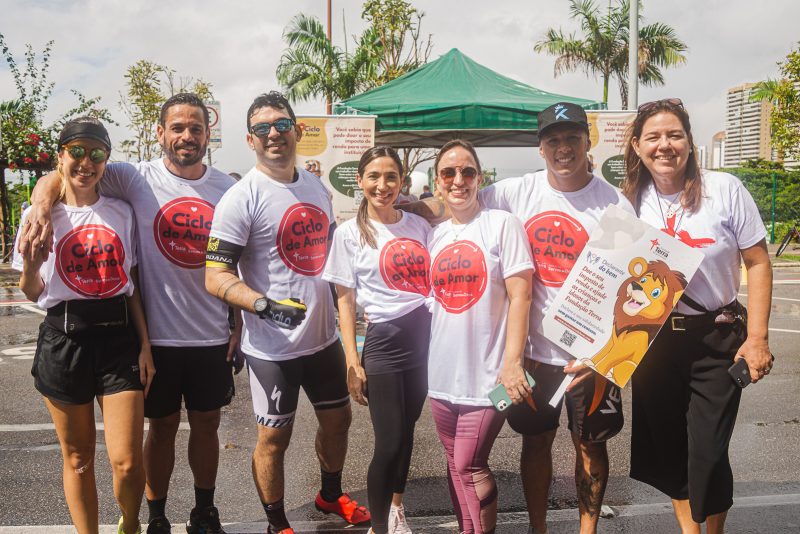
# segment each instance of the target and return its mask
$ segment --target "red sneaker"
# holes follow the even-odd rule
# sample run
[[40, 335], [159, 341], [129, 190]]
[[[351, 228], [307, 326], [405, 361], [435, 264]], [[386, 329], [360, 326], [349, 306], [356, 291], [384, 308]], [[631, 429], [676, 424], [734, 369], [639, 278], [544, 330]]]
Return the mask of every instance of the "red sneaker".
[[346, 493], [342, 494], [335, 502], [329, 502], [323, 499], [320, 492], [318, 493], [315, 500], [315, 506], [318, 510], [328, 514], [332, 513], [339, 516], [349, 523], [356, 525], [370, 521], [371, 517], [369, 512], [365, 507], [360, 505]]
[[294, 534], [294, 532], [292, 528], [291, 527], [277, 531], [273, 530], [271, 526], [268, 526], [267, 533], [270, 534]]

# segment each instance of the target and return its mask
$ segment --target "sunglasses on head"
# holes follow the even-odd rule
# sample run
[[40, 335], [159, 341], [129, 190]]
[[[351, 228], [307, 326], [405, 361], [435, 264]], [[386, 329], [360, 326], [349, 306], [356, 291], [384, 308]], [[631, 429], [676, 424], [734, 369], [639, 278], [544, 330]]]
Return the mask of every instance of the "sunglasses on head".
[[682, 100], [678, 98], [668, 98], [644, 103], [639, 106], [637, 110], [638, 113], [642, 113], [647, 111], [657, 106], [662, 105], [666, 105], [683, 109], [684, 107]]
[[73, 160], [79, 161], [83, 159], [88, 151], [89, 158], [92, 162], [97, 164], [105, 162], [109, 156], [107, 149], [99, 148], [87, 149], [86, 147], [79, 145], [70, 145], [65, 147], [67, 152]]
[[295, 121], [289, 118], [281, 118], [271, 122], [264, 122], [258, 123], [250, 127], [250, 133], [251, 133], [259, 137], [267, 137], [269, 134], [273, 126], [279, 133], [285, 133], [290, 131], [295, 125]]
[[454, 179], [458, 171], [464, 179], [470, 180], [475, 178], [479, 173], [477, 169], [470, 166], [464, 167], [446, 167], [439, 169], [439, 177], [446, 180], [450, 180]]

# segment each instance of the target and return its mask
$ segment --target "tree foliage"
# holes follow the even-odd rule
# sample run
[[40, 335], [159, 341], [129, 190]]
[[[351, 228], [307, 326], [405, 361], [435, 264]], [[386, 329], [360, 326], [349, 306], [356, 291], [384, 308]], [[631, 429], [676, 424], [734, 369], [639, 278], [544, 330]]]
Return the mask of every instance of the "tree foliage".
[[[554, 72], [556, 77], [566, 72], [582, 71], [588, 76], [600, 76], [603, 83], [603, 103], [608, 103], [609, 84], [612, 79], [618, 83], [623, 109], [628, 107], [628, 63], [630, 0], [617, 0], [603, 13], [594, 0], [570, 0], [570, 18], [578, 20], [583, 35], [577, 38], [575, 33], [567, 34], [562, 30], [550, 28], [543, 39], [534, 46], [534, 50], [556, 56]], [[643, 18], [640, 14], [638, 57], [638, 81], [645, 86], [664, 85], [662, 69], [686, 63], [687, 45], [677, 37], [675, 30], [666, 24], [658, 22], [641, 27]]]
[[124, 93], [120, 92], [119, 106], [128, 120], [128, 127], [133, 133], [133, 137], [122, 141], [119, 146], [129, 159], [133, 158], [137, 161], [146, 161], [161, 155], [161, 148], [157, 139], [156, 128], [159, 118], [161, 105], [168, 97], [181, 92], [193, 92], [206, 102], [214, 98], [211, 89], [212, 85], [204, 80], [177, 76], [176, 71], [166, 66], [142, 59], [129, 67], [124, 75], [126, 88]]
[[758, 84], [751, 95], [751, 99], [759, 101], [769, 101], [773, 107], [770, 117], [771, 137], [772, 146], [776, 149], [778, 161], [782, 163], [786, 157], [800, 159], [800, 48], [790, 51], [783, 63], [778, 63], [782, 78], [777, 80], [769, 79]]

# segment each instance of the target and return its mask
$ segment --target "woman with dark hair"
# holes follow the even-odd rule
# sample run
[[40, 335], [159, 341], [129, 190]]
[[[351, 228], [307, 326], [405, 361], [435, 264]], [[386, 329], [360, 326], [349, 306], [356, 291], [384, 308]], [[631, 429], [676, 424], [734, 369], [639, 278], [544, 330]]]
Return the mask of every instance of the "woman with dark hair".
[[488, 395], [497, 384], [502, 384], [512, 403], [519, 404], [531, 391], [523, 370], [523, 352], [527, 338], [533, 267], [527, 237], [520, 221], [510, 213], [482, 208], [478, 201], [478, 191], [483, 178], [476, 150], [467, 141], [453, 140], [443, 146], [435, 159], [436, 186], [453, 217], [434, 228], [428, 242], [431, 258], [431, 280], [434, 297], [429, 369], [429, 394], [432, 413], [439, 437], [445, 449], [451, 497], [461, 533], [478, 534], [494, 532], [497, 512], [497, 486], [488, 464], [489, 453], [505, 419], [505, 413], [494, 409]]
[[[773, 365], [767, 338], [771, 299], [772, 271], [766, 248], [766, 231], [752, 196], [735, 176], [721, 172], [701, 171], [696, 158], [688, 113], [679, 99], [666, 99], [642, 104], [629, 133], [625, 154], [627, 174], [622, 186], [623, 194], [632, 202], [641, 219], [703, 253], [705, 259], [670, 318], [659, 333], [633, 377], [631, 476], [655, 487], [671, 497], [677, 520], [684, 533], [700, 533], [700, 523], [707, 522], [707, 533], [723, 532], [726, 515], [732, 503], [733, 479], [728, 450], [742, 392], [727, 371], [736, 360], [745, 359], [753, 383], [767, 375]], [[748, 306], [746, 311], [737, 301], [741, 261], [746, 266], [748, 283]]]
[[[406, 522], [402, 499], [409, 469], [415, 424], [421, 412], [427, 392], [427, 363], [431, 316], [424, 304], [430, 289], [428, 275], [430, 260], [425, 246], [430, 227], [425, 220], [415, 215], [396, 210], [393, 206], [403, 183], [403, 166], [393, 148], [379, 146], [367, 150], [359, 161], [357, 181], [364, 194], [356, 217], [345, 222], [335, 231], [323, 278], [337, 285], [340, 327], [347, 361], [347, 377], [349, 393], [357, 403], [369, 406], [375, 437], [374, 453], [368, 472], [367, 486], [373, 533], [411, 533]], [[356, 344], [356, 303], [364, 308], [370, 319], [360, 359]]]
[[67, 122], [60, 134], [57, 172], [62, 181], [60, 201], [52, 208], [54, 250], [48, 257], [45, 248], [29, 248], [25, 255], [15, 255], [13, 267], [21, 271], [19, 286], [28, 298], [48, 311], [40, 329], [32, 372], [36, 389], [41, 392], [56, 429], [62, 451], [64, 493], [77, 532], [98, 533], [98, 504], [94, 468], [96, 434], [93, 401], [96, 397], [103, 415], [106, 447], [113, 471], [114, 493], [122, 513], [117, 532], [134, 533], [140, 531], [138, 515], [145, 484], [142, 451], [144, 398], [155, 373], [145, 319], [136, 278], [136, 257], [132, 210], [127, 203], [98, 195], [98, 186], [111, 150], [111, 144], [105, 127], [96, 119], [83, 117]]

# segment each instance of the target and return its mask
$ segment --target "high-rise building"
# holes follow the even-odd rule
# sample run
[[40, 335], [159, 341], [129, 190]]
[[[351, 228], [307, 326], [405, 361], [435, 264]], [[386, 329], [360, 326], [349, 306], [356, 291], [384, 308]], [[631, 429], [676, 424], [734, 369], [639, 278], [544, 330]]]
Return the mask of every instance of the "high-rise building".
[[708, 168], [707, 161], [707, 149], [705, 145], [696, 145], [697, 154], [697, 158], [698, 164], [700, 168], [704, 169]]
[[766, 101], [751, 101], [751, 96], [756, 84], [748, 83], [728, 90], [727, 98], [726, 121], [724, 148], [723, 167], [737, 167], [747, 160], [761, 158], [765, 160], [772, 160], [772, 152], [769, 119], [772, 105]]

